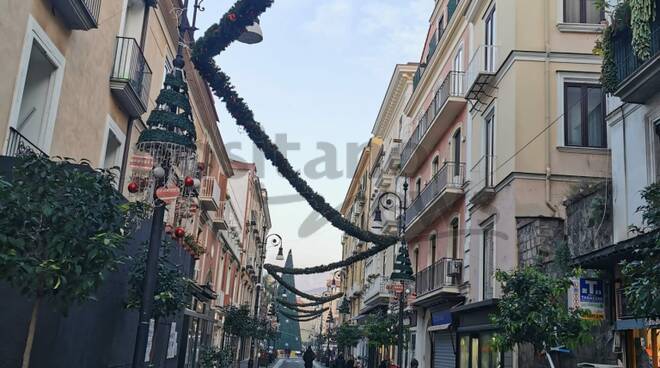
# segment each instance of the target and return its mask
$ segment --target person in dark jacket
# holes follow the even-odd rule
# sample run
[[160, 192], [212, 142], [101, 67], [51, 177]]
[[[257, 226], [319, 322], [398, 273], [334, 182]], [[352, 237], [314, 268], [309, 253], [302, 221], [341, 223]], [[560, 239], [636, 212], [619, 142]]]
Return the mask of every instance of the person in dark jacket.
[[389, 364], [387, 363], [389, 363], [387, 359], [385, 359], [381, 361], [379, 365], [379, 368], [389, 368]]
[[354, 368], [355, 363], [352, 357], [349, 357], [345, 364], [344, 368]]
[[313, 368], [313, 362], [315, 358], [316, 357], [314, 352], [312, 351], [311, 346], [308, 346], [308, 347], [304, 354], [303, 353], [303, 357], [305, 368]]
[[418, 362], [414, 357], [411, 361], [410, 366], [412, 368], [418, 368], [419, 364]]
[[337, 357], [335, 361], [335, 368], [345, 368], [345, 362], [343, 354], [340, 353]]

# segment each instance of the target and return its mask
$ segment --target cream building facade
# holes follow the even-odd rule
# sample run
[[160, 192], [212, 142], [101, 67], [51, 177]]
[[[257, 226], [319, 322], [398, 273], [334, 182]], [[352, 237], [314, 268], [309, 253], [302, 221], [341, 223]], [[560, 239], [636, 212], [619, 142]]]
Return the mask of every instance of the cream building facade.
[[[13, 156], [25, 147], [48, 155], [88, 160], [94, 167], [118, 167], [118, 189], [127, 194], [126, 185], [131, 175], [130, 162], [133, 147], [152, 109], [167, 73], [171, 71], [180, 40], [178, 15], [185, 14], [182, 0], [69, 0], [59, 1], [39, 0], [11, 1], [0, 1], [0, 30], [5, 36], [0, 51], [4, 56], [5, 77], [0, 87], [0, 147], [2, 155]], [[263, 264], [261, 235], [270, 228], [267, 194], [260, 185], [255, 171], [240, 165], [236, 169], [241, 177], [246, 170], [248, 180], [232, 182], [234, 190], [246, 192], [243, 204], [228, 196], [229, 178], [234, 176], [234, 163], [230, 161], [218, 128], [218, 118], [211, 91], [191, 64], [189, 47], [182, 47], [197, 139], [198, 178], [200, 182], [197, 214], [184, 225], [186, 230], [206, 251], [195, 263], [193, 277], [202, 295], [196, 295], [185, 315], [184, 325], [191, 328], [179, 342], [186, 366], [194, 366], [199, 346], [221, 344], [222, 306], [244, 304], [254, 308], [254, 287], [257, 282], [255, 270]], [[193, 38], [188, 31], [180, 41], [190, 45]], [[176, 219], [169, 214], [165, 221], [172, 225]], [[182, 27], [188, 27], [188, 20], [184, 16]], [[243, 358], [249, 349], [245, 348], [239, 356]]]

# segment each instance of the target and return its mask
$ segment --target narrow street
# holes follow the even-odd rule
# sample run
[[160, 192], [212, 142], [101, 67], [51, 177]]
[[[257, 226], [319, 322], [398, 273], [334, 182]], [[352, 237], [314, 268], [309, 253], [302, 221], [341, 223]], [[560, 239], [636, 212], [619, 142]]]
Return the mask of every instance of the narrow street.
[[[304, 361], [300, 358], [297, 358], [293, 359], [282, 359], [277, 362], [273, 367], [274, 368], [304, 368]], [[314, 367], [318, 366], [316, 363]]]

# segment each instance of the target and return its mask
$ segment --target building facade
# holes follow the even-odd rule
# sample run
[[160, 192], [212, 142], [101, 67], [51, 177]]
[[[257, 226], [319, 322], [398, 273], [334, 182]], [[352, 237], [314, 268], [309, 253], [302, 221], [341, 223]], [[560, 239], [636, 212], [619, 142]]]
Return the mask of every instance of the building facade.
[[[612, 175], [611, 185], [591, 191], [589, 198], [581, 199], [588, 204], [598, 200], [610, 206], [603, 211], [604, 230], [597, 234], [591, 234], [592, 241], [584, 242], [580, 237], [569, 243], [577, 264], [595, 273], [604, 295], [603, 302], [604, 316], [609, 333], [614, 337], [606, 345], [615, 355], [613, 359], [626, 368], [642, 366], [659, 367], [660, 343], [658, 336], [660, 325], [656, 319], [631, 313], [623, 290], [626, 285], [619, 265], [622, 261], [635, 259], [635, 250], [655, 242], [656, 230], [648, 229], [638, 208], [646, 204], [641, 194], [644, 189], [657, 182], [660, 174], [660, 138], [658, 127], [660, 123], [660, 93], [658, 89], [660, 45], [660, 21], [658, 17], [660, 2], [655, 1], [655, 18], [651, 25], [650, 58], [641, 61], [634, 53], [632, 46], [632, 32], [629, 25], [624, 25], [610, 38], [615, 62], [617, 86], [607, 100], [607, 121], [612, 153], [611, 165]], [[579, 202], [573, 205], [575, 218], [580, 219]], [[633, 226], [645, 230], [641, 233], [633, 230]]]
[[[156, 106], [155, 100], [182, 42], [190, 46], [192, 39], [189, 25], [183, 1], [107, 0], [75, 0], [63, 1], [29, 0], [6, 4], [0, 16], [0, 29], [8, 38], [0, 44], [0, 51], [5, 57], [7, 76], [0, 89], [0, 149], [3, 155], [14, 156], [25, 148], [50, 155], [88, 160], [92, 166], [105, 168], [118, 167], [117, 189], [128, 195], [126, 184], [130, 181], [133, 149], [150, 113]], [[255, 289], [265, 250], [260, 241], [270, 228], [267, 193], [261, 186], [253, 165], [235, 163], [230, 161], [217, 125], [218, 119], [211, 91], [192, 65], [189, 47], [182, 47], [182, 53], [186, 64], [184, 69], [197, 137], [197, 178], [200, 183], [196, 214], [182, 222], [186, 231], [205, 251], [194, 263], [190, 276], [195, 282], [192, 302], [179, 323], [175, 355], [169, 353], [164, 366], [196, 367], [199, 351], [205, 346], [221, 344], [222, 306], [247, 304], [254, 309]], [[166, 217], [168, 232], [178, 220], [173, 209]], [[234, 199], [232, 192], [246, 193]], [[239, 355], [245, 358], [248, 345]], [[230, 183], [236, 170], [238, 178]]]

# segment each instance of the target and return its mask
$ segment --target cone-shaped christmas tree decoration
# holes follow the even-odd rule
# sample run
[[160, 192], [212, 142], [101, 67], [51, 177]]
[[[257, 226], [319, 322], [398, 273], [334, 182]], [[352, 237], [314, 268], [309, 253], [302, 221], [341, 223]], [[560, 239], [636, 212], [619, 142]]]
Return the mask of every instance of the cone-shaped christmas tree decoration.
[[154, 199], [154, 190], [157, 197], [178, 197], [176, 208], [188, 209], [190, 201], [181, 199], [189, 199], [194, 192], [192, 185], [197, 167], [196, 160], [196, 133], [192, 118], [192, 113], [187, 84], [184, 78], [183, 68], [185, 63], [179, 54], [174, 61], [174, 71], [166, 75], [164, 85], [156, 100], [156, 107], [150, 114], [146, 124], [148, 128], [141, 132], [136, 146], [135, 161], [141, 163], [134, 169], [129, 186], [129, 191], [138, 199], [149, 202]]
[[[292, 320], [279, 311], [283, 311], [290, 315], [298, 316], [298, 312], [281, 305], [278, 309], [278, 318], [280, 322], [280, 335], [275, 345], [275, 349], [287, 350], [301, 350], [301, 341], [300, 326], [298, 321]], [[278, 297], [285, 299], [290, 303], [296, 304], [296, 295], [288, 291], [281, 284], [278, 289]], [[295, 288], [295, 282], [294, 275], [288, 274], [283, 274], [282, 277], [285, 282]], [[293, 268], [292, 254], [290, 250], [285, 263], [285, 268]]]
[[394, 269], [390, 277], [391, 280], [396, 281], [401, 281], [405, 282], [414, 280], [412, 265], [408, 255], [407, 247], [402, 246], [399, 250], [399, 253], [396, 258], [395, 262]]

